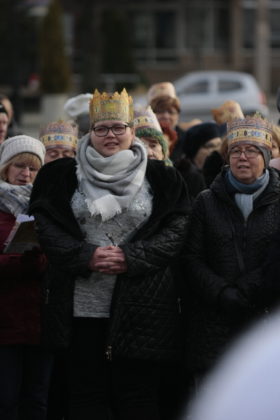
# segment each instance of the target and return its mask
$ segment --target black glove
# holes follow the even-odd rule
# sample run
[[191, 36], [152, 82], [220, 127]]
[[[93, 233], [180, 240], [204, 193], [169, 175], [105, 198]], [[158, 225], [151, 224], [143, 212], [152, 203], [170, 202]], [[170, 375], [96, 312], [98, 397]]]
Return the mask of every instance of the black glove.
[[219, 300], [220, 308], [221, 312], [233, 320], [237, 320], [241, 319], [245, 317], [249, 314], [250, 309], [250, 305], [247, 299], [237, 287], [227, 287], [220, 293]]

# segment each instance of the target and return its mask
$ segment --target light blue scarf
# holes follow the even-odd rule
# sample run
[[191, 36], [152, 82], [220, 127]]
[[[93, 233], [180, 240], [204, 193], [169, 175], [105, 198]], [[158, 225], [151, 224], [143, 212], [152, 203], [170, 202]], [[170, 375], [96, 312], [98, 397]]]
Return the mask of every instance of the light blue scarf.
[[269, 182], [269, 172], [267, 169], [261, 177], [257, 178], [255, 182], [250, 184], [246, 184], [242, 183], [235, 178], [230, 169], [229, 169], [226, 175], [227, 180], [233, 189], [235, 193], [234, 197], [237, 205], [240, 209], [246, 221], [252, 211], [253, 207], [254, 200], [264, 191]]

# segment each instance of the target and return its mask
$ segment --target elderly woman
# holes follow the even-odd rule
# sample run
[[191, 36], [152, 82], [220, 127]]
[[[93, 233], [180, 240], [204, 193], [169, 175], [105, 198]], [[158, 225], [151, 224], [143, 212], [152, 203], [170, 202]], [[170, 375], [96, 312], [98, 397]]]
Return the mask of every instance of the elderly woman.
[[20, 135], [5, 140], [0, 147], [0, 244], [1, 248], [0, 259], [1, 276], [0, 301], [0, 418], [14, 420], [21, 418], [42, 420], [46, 418], [47, 395], [52, 356], [39, 347], [40, 339], [40, 282], [44, 265], [44, 259], [38, 249], [17, 253], [11, 250], [7, 252], [5, 245], [8, 237], [15, 224], [16, 219], [21, 215], [27, 215], [28, 205], [33, 183], [38, 171], [44, 162], [45, 149], [40, 141], [27, 136]]
[[90, 104], [91, 131], [79, 141], [76, 159], [70, 158], [60, 159], [47, 165], [41, 170], [34, 187], [30, 209], [36, 219], [40, 241], [49, 261], [45, 311], [45, 342], [52, 347], [69, 348], [69, 415], [71, 420], [84, 418], [107, 419], [109, 393], [113, 396], [112, 407], [117, 419], [159, 419], [157, 400], [159, 371], [164, 363], [177, 361], [180, 350], [179, 329], [179, 296], [173, 277], [174, 264], [184, 242], [188, 203], [188, 198], [183, 181], [175, 169], [157, 160], [148, 160], [145, 148], [134, 136], [132, 98], [128, 96], [125, 89], [120, 93], [108, 94], [95, 91]]
[[199, 194], [195, 202], [190, 221], [187, 243], [186, 259], [190, 298], [187, 305], [189, 328], [187, 362], [190, 370], [196, 378], [208, 371], [234, 336], [244, 328], [262, 312], [258, 304], [258, 290], [262, 282], [262, 266], [272, 234], [277, 231], [280, 221], [280, 186], [279, 177], [275, 170], [268, 167], [271, 154], [272, 142], [271, 128], [269, 122], [259, 117], [255, 116], [231, 121], [227, 124], [228, 152], [228, 166], [218, 175], [208, 189]]
[[152, 110], [150, 106], [146, 107], [141, 107], [139, 106], [135, 108], [134, 128], [136, 136], [143, 142], [147, 150], [147, 154], [149, 159], [155, 159], [164, 161], [166, 165], [171, 165], [172, 167], [172, 162], [169, 160], [168, 143], [165, 135], [164, 135], [158, 120], [156, 116]]

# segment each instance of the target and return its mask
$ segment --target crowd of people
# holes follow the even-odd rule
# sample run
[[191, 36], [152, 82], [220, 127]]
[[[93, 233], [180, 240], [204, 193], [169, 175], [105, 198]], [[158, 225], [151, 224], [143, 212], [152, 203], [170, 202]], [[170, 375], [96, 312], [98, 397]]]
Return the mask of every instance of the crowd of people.
[[[135, 104], [125, 88], [120, 92], [93, 92], [70, 98], [64, 106], [70, 119], [51, 121], [41, 128], [36, 139], [18, 131], [7, 96], [0, 95], [0, 303], [0, 420], [88, 420], [180, 420], [205, 379], [234, 341], [256, 321], [263, 318], [279, 304], [280, 218], [280, 127], [259, 114], [244, 115], [239, 104], [230, 99], [212, 111], [212, 120], [180, 122], [180, 101], [171, 82], [160, 82], [149, 87], [146, 107]], [[17, 230], [25, 220], [31, 221], [39, 243], [31, 246], [28, 235], [24, 238], [20, 250], [10, 252]]]

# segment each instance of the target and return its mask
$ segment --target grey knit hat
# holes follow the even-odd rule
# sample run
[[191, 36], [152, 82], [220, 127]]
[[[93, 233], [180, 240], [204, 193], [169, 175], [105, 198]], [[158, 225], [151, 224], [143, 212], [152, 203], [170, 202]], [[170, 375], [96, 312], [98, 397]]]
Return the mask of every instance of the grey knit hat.
[[15, 156], [22, 153], [31, 153], [36, 155], [41, 161], [43, 166], [44, 162], [45, 152], [45, 147], [42, 142], [37, 139], [24, 135], [19, 135], [6, 139], [0, 146], [0, 166], [4, 165], [7, 162]]

